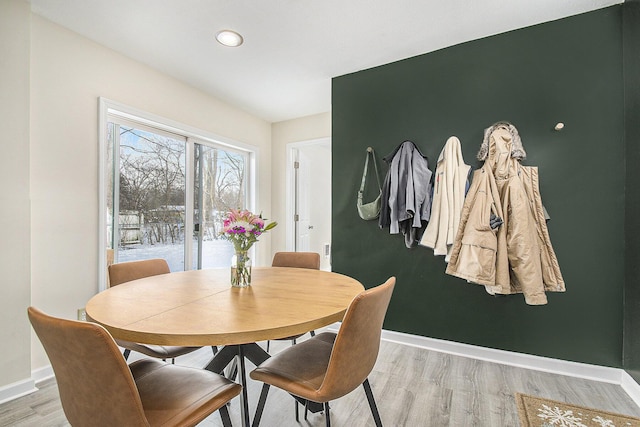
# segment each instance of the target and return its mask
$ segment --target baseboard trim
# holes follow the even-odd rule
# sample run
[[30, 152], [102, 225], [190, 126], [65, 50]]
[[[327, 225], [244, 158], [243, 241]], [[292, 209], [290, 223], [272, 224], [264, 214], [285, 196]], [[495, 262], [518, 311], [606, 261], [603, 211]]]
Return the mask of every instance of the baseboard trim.
[[0, 404], [28, 395], [38, 390], [36, 384], [41, 381], [54, 377], [54, 373], [50, 364], [48, 366], [32, 371], [31, 378], [13, 383], [0, 388]]
[[53, 369], [51, 365], [47, 365], [47, 366], [40, 368], [37, 369], [32, 371], [32, 378], [36, 384], [44, 380], [46, 380], [54, 377], [54, 374]]
[[628, 373], [622, 370], [621, 379], [621, 386], [634, 402], [640, 407], [640, 386]]
[[464, 357], [528, 369], [564, 375], [620, 385], [635, 403], [640, 407], [640, 385], [627, 373], [622, 369], [562, 360], [471, 345], [392, 331], [382, 330], [382, 339], [386, 341]]
[[[620, 385], [633, 401], [640, 407], [640, 385], [626, 372], [622, 369], [601, 366], [550, 358], [483, 347], [392, 331], [382, 330], [382, 340], [444, 353], [480, 360], [539, 371], [616, 384]], [[0, 388], [0, 404], [10, 401], [37, 391], [36, 383], [54, 377], [53, 368], [49, 365], [32, 371], [31, 379], [16, 382]], [[335, 323], [327, 328], [335, 332], [339, 329], [340, 323]]]
[[34, 379], [28, 379], [9, 384], [0, 388], [0, 404], [10, 401], [37, 391]]

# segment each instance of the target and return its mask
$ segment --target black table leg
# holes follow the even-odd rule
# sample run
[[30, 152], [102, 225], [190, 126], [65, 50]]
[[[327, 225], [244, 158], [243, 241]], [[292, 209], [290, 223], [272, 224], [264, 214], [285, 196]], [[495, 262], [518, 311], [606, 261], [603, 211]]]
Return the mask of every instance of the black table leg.
[[[258, 366], [270, 357], [266, 351], [256, 343], [248, 343], [240, 345], [229, 345], [222, 347], [205, 368], [210, 371], [220, 374], [222, 374], [225, 368], [237, 357], [240, 383], [243, 387], [241, 398], [241, 406], [242, 426], [249, 427], [248, 399], [247, 396], [245, 359]], [[302, 404], [306, 406], [307, 410], [316, 413], [325, 409], [322, 404], [306, 400], [292, 395], [297, 400]]]
[[231, 363], [234, 358], [238, 353], [236, 346], [225, 346], [219, 350], [217, 354], [216, 354], [205, 368], [210, 371], [215, 373], [222, 374], [226, 366]]
[[239, 380], [243, 388], [241, 396], [241, 408], [242, 426], [249, 427], [250, 423], [249, 418], [246, 371], [245, 364], [245, 358], [257, 366], [269, 358], [269, 354], [256, 343], [250, 343], [239, 345], [230, 345], [222, 347], [204, 369], [223, 375], [224, 369], [237, 357]]

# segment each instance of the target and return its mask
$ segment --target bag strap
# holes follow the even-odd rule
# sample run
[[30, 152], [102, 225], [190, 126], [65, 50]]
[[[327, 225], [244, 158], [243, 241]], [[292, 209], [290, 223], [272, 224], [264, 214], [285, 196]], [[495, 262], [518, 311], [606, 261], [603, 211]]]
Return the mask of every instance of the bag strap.
[[360, 188], [358, 196], [361, 200], [365, 187], [366, 179], [367, 175], [369, 159], [369, 154], [372, 157], [375, 170], [376, 178], [377, 182], [380, 192], [382, 191], [378, 169], [374, 151], [372, 147], [368, 147], [366, 157], [363, 174]]

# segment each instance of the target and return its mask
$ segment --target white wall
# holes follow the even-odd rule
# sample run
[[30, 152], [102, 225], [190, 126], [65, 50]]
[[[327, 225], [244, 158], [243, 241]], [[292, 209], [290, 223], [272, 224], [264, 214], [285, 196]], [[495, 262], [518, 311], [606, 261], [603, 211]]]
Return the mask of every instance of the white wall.
[[27, 1], [0, 0], [0, 114], [2, 125], [2, 133], [0, 139], [0, 229], [3, 235], [0, 251], [0, 340], [2, 347], [0, 354], [0, 389], [5, 385], [15, 383], [30, 377], [30, 331], [26, 311], [30, 301], [30, 234], [29, 215], [30, 211], [29, 186], [29, 71], [30, 7]]
[[[2, 320], [0, 339], [3, 344], [0, 359], [0, 400], [19, 383], [31, 382], [31, 373], [49, 365], [48, 359], [28, 323], [25, 307], [34, 305], [56, 316], [74, 318], [78, 309], [97, 292], [98, 262], [97, 231], [98, 217], [98, 97], [104, 97], [214, 134], [259, 147], [257, 207], [269, 218], [280, 220], [284, 217], [286, 143], [331, 136], [330, 113], [272, 124], [230, 106], [193, 88], [112, 51], [31, 13], [29, 2], [22, 0], [0, 0], [0, 115], [3, 119], [3, 136], [0, 140], [0, 225], [3, 231], [3, 245], [0, 253], [1, 281], [0, 315]], [[282, 249], [285, 227], [277, 227], [273, 233], [262, 236], [257, 261], [259, 265], [269, 265], [273, 251]], [[272, 195], [272, 184], [278, 188]]]
[[[234, 140], [259, 147], [258, 163], [259, 167], [257, 206], [271, 218], [271, 124], [232, 107], [195, 89], [65, 29], [33, 14], [31, 37], [31, 196], [32, 200], [31, 223], [31, 276], [33, 305], [57, 316], [74, 318], [77, 312], [98, 289], [98, 193], [98, 97], [102, 97]], [[259, 244], [257, 264], [262, 266], [271, 262], [270, 236], [265, 236]], [[32, 369], [47, 365], [48, 361], [35, 336], [33, 342]], [[26, 318], [20, 307], [22, 327]], [[8, 368], [5, 364], [0, 364], [0, 372]]]
[[272, 231], [272, 252], [287, 250], [286, 243], [286, 222], [293, 219], [286, 218], [286, 166], [287, 158], [286, 145], [289, 143], [307, 141], [331, 136], [331, 113], [318, 114], [272, 124], [272, 174], [271, 178], [272, 194], [272, 205], [273, 219], [281, 224]]

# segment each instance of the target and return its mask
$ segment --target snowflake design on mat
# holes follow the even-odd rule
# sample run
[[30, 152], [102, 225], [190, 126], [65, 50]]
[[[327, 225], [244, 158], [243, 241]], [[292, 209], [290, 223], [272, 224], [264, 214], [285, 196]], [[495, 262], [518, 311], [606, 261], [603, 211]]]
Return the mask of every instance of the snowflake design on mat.
[[556, 406], [552, 408], [548, 405], [542, 404], [542, 408], [537, 409], [541, 413], [537, 415], [551, 426], [564, 427], [588, 427], [581, 422], [582, 418], [575, 416], [572, 410], [562, 410]]
[[602, 427], [615, 427], [612, 420], [606, 419], [600, 416], [597, 416], [591, 420], [595, 422], [598, 424]]

